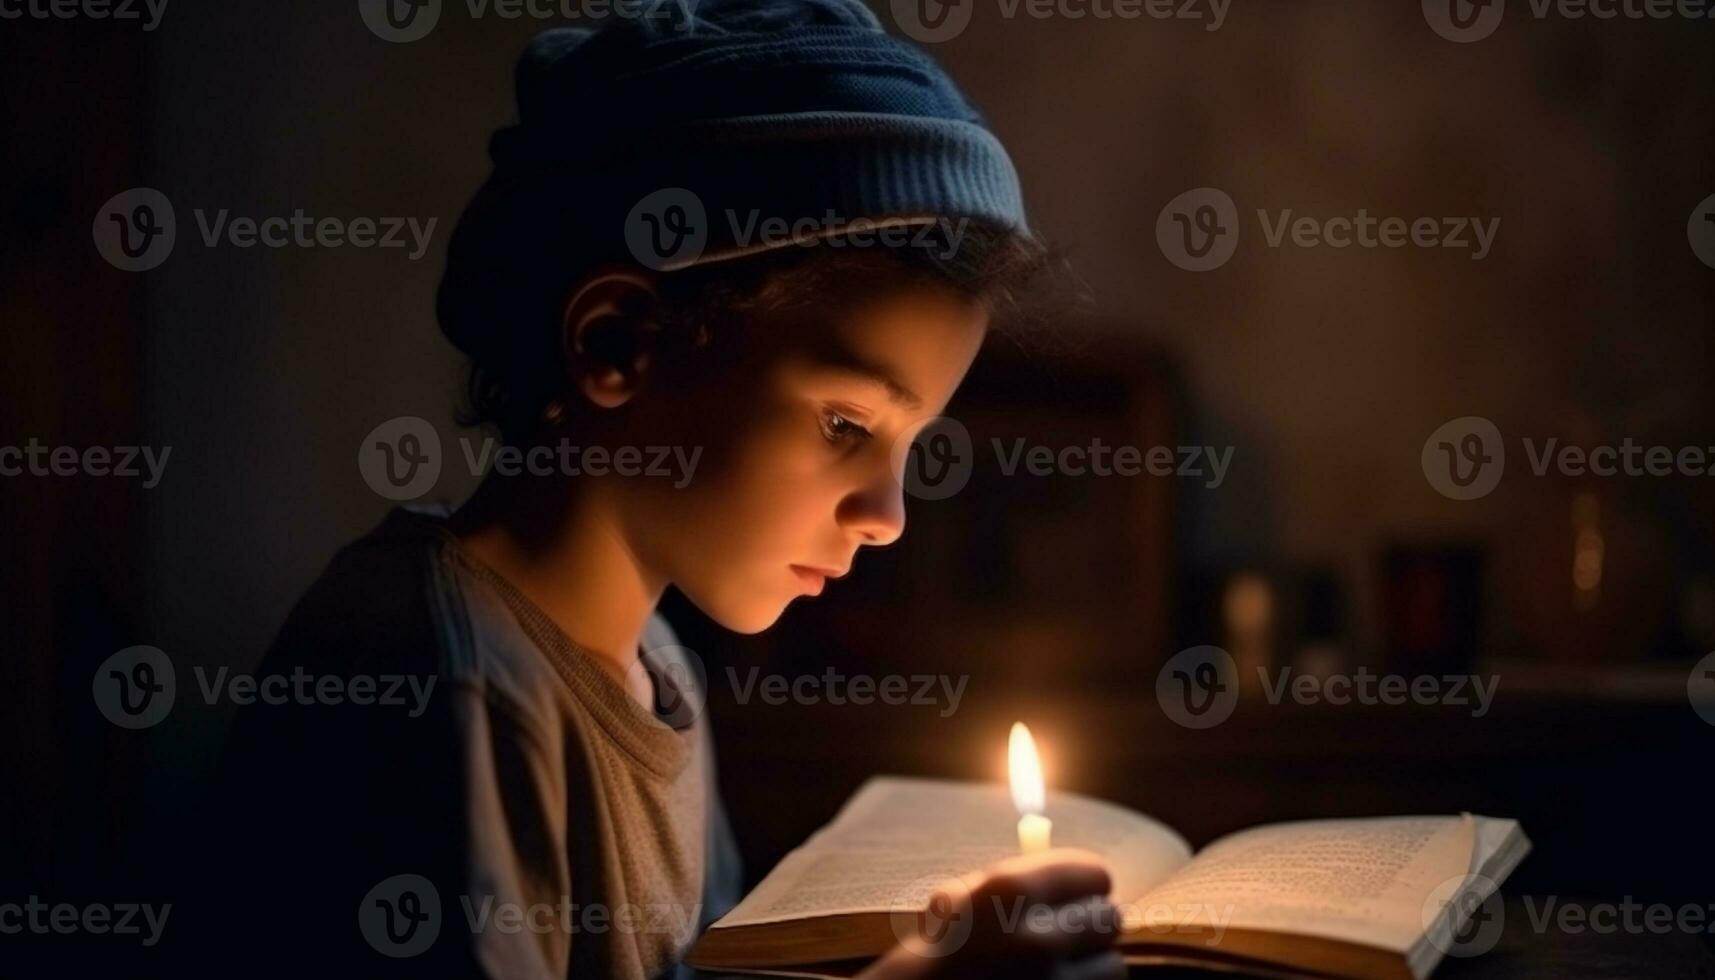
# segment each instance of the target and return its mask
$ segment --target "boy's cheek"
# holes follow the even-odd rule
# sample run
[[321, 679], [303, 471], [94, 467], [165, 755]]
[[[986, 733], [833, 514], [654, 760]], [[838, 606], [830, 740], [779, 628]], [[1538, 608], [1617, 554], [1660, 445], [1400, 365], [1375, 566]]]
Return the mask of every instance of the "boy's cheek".
[[791, 500], [814, 494], [817, 485], [833, 476], [837, 464], [831, 449], [819, 431], [809, 424], [795, 425], [776, 421], [747, 431], [744, 437], [715, 451], [710, 467], [711, 483], [717, 482], [744, 496], [761, 498], [771, 505], [778, 505], [783, 497]]
[[770, 471], [791, 457], [791, 429], [776, 412], [758, 412], [755, 405], [740, 403], [703, 406], [695, 410], [699, 417], [686, 419], [676, 434], [675, 445], [686, 453], [699, 452], [698, 478], [700, 482], [727, 484], [741, 482], [749, 475]]
[[[681, 570], [687, 575], [673, 583], [705, 613], [725, 627], [743, 633], [755, 633], [771, 626], [792, 600], [802, 593], [799, 582], [788, 566], [794, 560], [777, 547], [779, 542], [764, 540], [755, 535], [737, 536], [723, 534], [710, 547], [693, 548]], [[761, 532], [765, 529], [753, 527], [748, 530]]]

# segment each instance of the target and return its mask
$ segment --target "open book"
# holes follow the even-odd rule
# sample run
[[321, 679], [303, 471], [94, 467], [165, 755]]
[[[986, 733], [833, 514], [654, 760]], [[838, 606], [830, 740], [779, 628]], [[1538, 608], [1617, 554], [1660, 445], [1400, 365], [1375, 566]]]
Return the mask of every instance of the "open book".
[[[1152, 819], [1108, 803], [1065, 792], [1048, 798], [1055, 847], [1080, 847], [1102, 855], [1112, 875], [1112, 899], [1123, 915], [1120, 948], [1131, 965], [1196, 966], [1248, 974], [1420, 980], [1431, 972], [1471, 914], [1528, 852], [1530, 844], [1515, 821], [1465, 815], [1305, 821], [1253, 828], [1219, 839], [1194, 856], [1180, 835]], [[829, 824], [788, 855], [749, 896], [705, 933], [688, 959], [698, 969], [797, 976], [850, 976], [922, 927], [939, 885], [1017, 854], [1016, 814], [1005, 786], [880, 776], [869, 781]]]

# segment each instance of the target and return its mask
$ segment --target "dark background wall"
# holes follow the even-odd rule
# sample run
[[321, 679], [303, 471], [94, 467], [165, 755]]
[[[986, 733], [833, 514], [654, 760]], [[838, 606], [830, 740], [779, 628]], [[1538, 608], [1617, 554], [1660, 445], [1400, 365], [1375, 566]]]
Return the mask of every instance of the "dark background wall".
[[[1319, 813], [1484, 808], [1521, 817], [1545, 845], [1533, 864], [1546, 886], [1687, 893], [1704, 886], [1676, 861], [1709, 815], [1692, 782], [1714, 734], [1685, 704], [1686, 666], [1715, 646], [1711, 494], [1693, 479], [1583, 481], [1512, 474], [1491, 497], [1463, 504], [1433, 493], [1418, 463], [1424, 438], [1448, 418], [1485, 415], [1511, 438], [1705, 445], [1715, 441], [1710, 322], [1715, 276], [1686, 245], [1687, 217], [1715, 188], [1715, 70], [1703, 24], [1534, 20], [1520, 7], [1490, 39], [1460, 46], [1435, 36], [1414, 3], [1236, 3], [1218, 32], [1175, 21], [1007, 20], [980, 8], [962, 36], [933, 48], [988, 114], [1019, 165], [1036, 226], [1067, 248], [1100, 307], [1061, 324], [1126, 352], [1119, 397], [1093, 399], [1089, 359], [1045, 376], [1002, 372], [978, 402], [998, 434], [1039, 416], [1044, 391], [1071, 416], [1058, 432], [1072, 440], [1100, 427], [1234, 448], [1233, 471], [1220, 489], [1159, 482], [1123, 504], [1082, 483], [1045, 502], [1018, 482], [995, 481], [987, 510], [970, 498], [923, 508], [908, 542], [820, 611], [795, 612], [774, 638], [722, 638], [678, 605], [683, 631], [711, 664], [964, 672], [975, 678], [966, 712], [950, 720], [812, 709], [717, 711], [732, 795], [758, 868], [820, 822], [864, 773], [900, 769], [984, 777], [1010, 717], [1036, 717], [1065, 761], [1064, 783], [1163, 814], [1199, 841], [1250, 822]], [[454, 3], [426, 39], [389, 45], [364, 28], [353, 3], [227, 4], [173, 0], [158, 31], [25, 21], [4, 24], [9, 158], [4, 253], [7, 429], [78, 444], [142, 439], [174, 450], [161, 487], [7, 483], [6, 593], [15, 629], [5, 661], [18, 698], [18, 875], [78, 889], [180, 860], [199, 837], [200, 790], [225, 728], [223, 713], [189, 701], [144, 739], [109, 730], [88, 703], [88, 670], [119, 645], [154, 643], [181, 665], [249, 667], [330, 552], [386, 512], [355, 466], [360, 437], [390, 417], [420, 415], [451, 439], [460, 365], [433, 325], [433, 292], [453, 219], [486, 170], [485, 136], [510, 115], [510, 64], [526, 38], [554, 22], [471, 17]], [[1337, 611], [1315, 637], [1280, 635], [1269, 654], [1285, 664], [1310, 638], [1334, 649], [1338, 665], [1398, 663], [1388, 556], [1453, 553], [1478, 556], [1483, 614], [1449, 628], [1464, 639], [1450, 666], [1499, 672], [1519, 699], [1482, 727], [1440, 714], [1264, 713], [1206, 740], [1162, 722], [1151, 695], [1157, 667], [1179, 646], [1230, 639], [1218, 609], [1234, 572], [1261, 574], [1287, 613], [1310, 581]], [[1254, 209], [1501, 218], [1495, 249], [1477, 263], [1453, 251], [1268, 248]], [[437, 222], [430, 251], [204, 247], [192, 210], [247, 215], [408, 216]], [[180, 240], [166, 264], [141, 276], [106, 267], [88, 244], [89, 217], [113, 193], [146, 184], [175, 203]], [[1233, 260], [1209, 274], [1181, 272], [1156, 245], [1156, 216], [1177, 193], [1217, 186], [1235, 198], [1245, 227]], [[1569, 587], [1577, 500], [1594, 499], [1606, 552], [1604, 590], [1592, 606]], [[1108, 505], [1134, 508], [1140, 536], [1128, 575], [1081, 566], [1109, 535]], [[909, 598], [899, 581], [937, 581], [987, 581], [987, 599], [955, 614]], [[1009, 518], [1012, 575], [983, 580], [982, 529]], [[1612, 819], [1660, 830], [1632, 860], [1600, 835]], [[475, 480], [449, 466], [433, 495], [457, 502]], [[1025, 601], [1054, 579], [1090, 600]], [[792, 772], [804, 804], [778, 809], [779, 772]], [[1051, 534], [1018, 514], [1053, 513]]]

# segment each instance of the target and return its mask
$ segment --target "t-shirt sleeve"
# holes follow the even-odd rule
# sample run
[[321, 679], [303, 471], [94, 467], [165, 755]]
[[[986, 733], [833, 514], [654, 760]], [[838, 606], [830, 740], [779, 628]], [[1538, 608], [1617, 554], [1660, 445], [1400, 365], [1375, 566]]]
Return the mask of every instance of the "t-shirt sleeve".
[[567, 976], [573, 936], [564, 918], [572, 907], [570, 864], [563, 824], [567, 806], [564, 772], [540, 736], [507, 704], [471, 689], [453, 700], [454, 723], [463, 731], [464, 866], [460, 906], [453, 917], [459, 928], [468, 930], [471, 957], [486, 978], [559, 978]]
[[564, 828], [567, 790], [554, 743], [475, 678], [452, 678], [434, 656], [438, 640], [421, 608], [390, 609], [411, 595], [402, 588], [383, 589], [360, 608], [349, 597], [371, 592], [386, 570], [363, 566], [327, 584], [335, 599], [306, 602], [287, 624], [261, 674], [368, 674], [378, 678], [370, 703], [304, 701], [242, 709], [223, 762], [215, 852], [225, 855], [208, 876], [193, 912], [205, 910], [198, 955], [226, 975], [300, 978], [355, 973], [371, 978], [567, 977], [572, 936], [557, 917], [573, 900]]
[[565, 978], [573, 939], [560, 917], [573, 900], [563, 823], [566, 790], [541, 739], [476, 689], [450, 684], [434, 690], [427, 710], [417, 717], [352, 707], [282, 710], [282, 715], [314, 715], [301, 722], [277, 719], [287, 730], [269, 734], [265, 746], [239, 757], [249, 785], [229, 823], [236, 834], [224, 878], [203, 902], [228, 909], [206, 952], [236, 975], [300, 978], [355, 970], [368, 978]]

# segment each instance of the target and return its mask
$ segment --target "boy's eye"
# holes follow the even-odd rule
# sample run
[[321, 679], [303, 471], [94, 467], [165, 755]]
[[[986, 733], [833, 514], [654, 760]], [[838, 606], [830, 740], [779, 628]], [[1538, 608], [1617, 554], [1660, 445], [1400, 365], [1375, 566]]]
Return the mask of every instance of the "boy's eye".
[[871, 434], [867, 429], [832, 410], [825, 410], [822, 414], [822, 428], [824, 436], [831, 442], [838, 443], [856, 439], [868, 439]]

